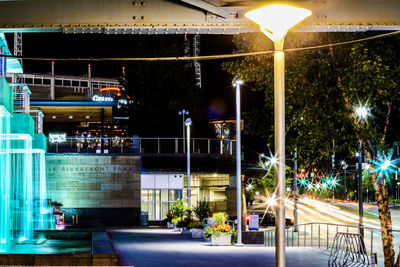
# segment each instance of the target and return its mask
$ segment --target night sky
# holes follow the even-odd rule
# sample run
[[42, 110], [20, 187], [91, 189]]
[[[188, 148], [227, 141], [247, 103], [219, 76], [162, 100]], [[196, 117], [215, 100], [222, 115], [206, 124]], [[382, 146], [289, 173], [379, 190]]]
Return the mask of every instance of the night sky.
[[[164, 36], [121, 35], [91, 34], [33, 33], [23, 33], [23, 56], [32, 57], [80, 58], [123, 57], [135, 57], [135, 43], [139, 41], [145, 41], [150, 38], [157, 38], [167, 46], [170, 38]], [[234, 92], [231, 82], [232, 77], [221, 69], [222, 60], [210, 60], [206, 61], [202, 61], [202, 81], [205, 94], [206, 100], [210, 108], [217, 107], [219, 114], [218, 116], [213, 112], [208, 111], [210, 119], [224, 119], [233, 118], [235, 113], [234, 98]], [[233, 35], [201, 35], [201, 55], [229, 54], [233, 52], [234, 46], [232, 42]], [[101, 77], [118, 78], [121, 74], [123, 62], [107, 61], [109, 62], [91, 62], [92, 70], [92, 77]], [[55, 73], [58, 75], [87, 75], [87, 64], [90, 62], [78, 61], [70, 62], [55, 62]], [[24, 63], [24, 71], [27, 73], [47, 73], [51, 72], [51, 63], [48, 61], [30, 61], [26, 60]], [[252, 99], [255, 98], [254, 93], [243, 90], [242, 94], [243, 110], [252, 105]], [[6, 34], [10, 49], [13, 52], [13, 34]], [[175, 39], [183, 42], [184, 36], [179, 34]], [[185, 55], [183, 51], [179, 56]]]

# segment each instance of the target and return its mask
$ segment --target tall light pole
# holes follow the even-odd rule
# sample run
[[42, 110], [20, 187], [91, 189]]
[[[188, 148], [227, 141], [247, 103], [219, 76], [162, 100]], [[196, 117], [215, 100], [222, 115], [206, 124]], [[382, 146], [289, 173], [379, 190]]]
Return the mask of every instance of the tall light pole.
[[189, 209], [191, 205], [191, 198], [190, 179], [190, 127], [192, 123], [191, 119], [189, 118], [188, 117], [184, 123], [185, 127], [186, 125], [187, 133], [187, 199]]
[[241, 111], [240, 106], [241, 108], [240, 101], [240, 86], [244, 82], [236, 77], [234, 78], [233, 85], [235, 86], [236, 102], [236, 184], [237, 198], [236, 196], [237, 204], [237, 245], [242, 245], [242, 225], [241, 194]]
[[360, 233], [360, 235], [364, 237], [363, 221], [363, 198], [362, 179], [362, 169], [363, 161], [362, 143], [361, 140], [359, 144], [359, 148], [358, 165], [358, 189], [359, 209], [359, 223], [360, 229], [359, 227]]
[[348, 200], [347, 191], [347, 166], [348, 168], [347, 164], [343, 159], [340, 164], [341, 164], [343, 169], [344, 169], [344, 183], [345, 195], [345, 199]]
[[260, 25], [260, 30], [273, 41], [275, 49], [274, 56], [274, 87], [275, 143], [275, 153], [278, 159], [276, 177], [276, 194], [277, 198], [276, 207], [276, 266], [282, 267], [285, 266], [285, 209], [284, 205], [285, 189], [285, 113], [284, 58], [284, 53], [283, 49], [284, 43], [284, 38], [288, 30], [310, 15], [312, 11], [287, 5], [269, 5], [249, 12], [245, 14], [246, 17]]
[[183, 138], [182, 140], [183, 146], [183, 153], [185, 153], [185, 115], [189, 115], [189, 111], [188, 111], [184, 109], [183, 109], [177, 113], [180, 115], [182, 115], [182, 122], [183, 136], [182, 134]]
[[[362, 181], [363, 159], [363, 151], [362, 142], [360, 139], [359, 143], [358, 164], [358, 188], [359, 210], [359, 224], [360, 228], [359, 229], [360, 235], [364, 237], [363, 219], [363, 197]], [[370, 108], [366, 105], [359, 105], [355, 107], [355, 114], [360, 122], [361, 123], [366, 122], [370, 113]]]
[[298, 194], [297, 175], [297, 146], [295, 149], [294, 155], [293, 168], [294, 174], [293, 178], [294, 196], [294, 207], [293, 211], [294, 221], [295, 228], [294, 229], [295, 232], [298, 232], [298, 215], [297, 210]]

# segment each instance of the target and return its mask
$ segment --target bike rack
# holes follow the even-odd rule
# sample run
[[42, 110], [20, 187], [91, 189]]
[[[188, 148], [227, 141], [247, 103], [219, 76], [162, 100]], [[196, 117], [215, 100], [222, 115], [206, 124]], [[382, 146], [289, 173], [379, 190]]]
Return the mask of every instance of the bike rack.
[[371, 266], [371, 262], [367, 253], [363, 237], [359, 234], [355, 234], [339, 232], [335, 235], [328, 262], [328, 266]]

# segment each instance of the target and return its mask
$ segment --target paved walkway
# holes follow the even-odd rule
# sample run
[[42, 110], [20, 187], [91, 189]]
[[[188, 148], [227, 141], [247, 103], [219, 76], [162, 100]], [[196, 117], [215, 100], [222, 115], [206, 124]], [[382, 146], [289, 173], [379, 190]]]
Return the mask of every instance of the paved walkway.
[[[123, 228], [119, 229], [109, 229], [113, 242], [122, 265], [133, 265], [136, 267], [153, 267], [160, 266], [164, 267], [173, 266], [205, 266], [209, 267], [218, 266], [248, 266], [252, 267], [261, 266], [275, 266], [275, 249], [261, 246], [252, 246], [238, 247], [232, 246], [216, 247], [211, 246], [210, 243], [204, 240], [192, 240], [189, 235], [182, 235], [170, 229], [148, 228]], [[291, 267], [304, 266], [311, 267], [328, 266], [329, 251], [314, 248], [296, 247], [290, 247], [286, 249], [287, 253], [286, 258], [287, 262], [286, 266]]]

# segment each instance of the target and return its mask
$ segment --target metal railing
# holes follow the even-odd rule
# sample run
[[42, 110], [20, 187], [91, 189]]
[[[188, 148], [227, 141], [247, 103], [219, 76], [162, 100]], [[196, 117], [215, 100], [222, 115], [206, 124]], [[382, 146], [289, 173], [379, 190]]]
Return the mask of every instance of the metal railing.
[[[330, 249], [334, 244], [334, 236], [340, 232], [354, 234], [359, 234], [362, 228], [364, 232], [364, 241], [366, 245], [367, 252], [372, 253], [377, 253], [377, 257], [383, 258], [382, 240], [381, 235], [381, 228], [362, 227], [354, 225], [347, 225], [327, 223], [307, 223], [305, 224], [298, 224], [297, 226], [298, 232], [295, 231], [296, 226], [286, 226], [286, 246], [289, 247], [302, 246], [323, 248]], [[264, 235], [264, 243], [266, 247], [275, 246], [275, 228], [265, 230]], [[400, 230], [392, 230], [393, 238], [393, 247], [397, 249], [400, 245]]]
[[[21, 83], [27, 84], [29, 86], [39, 86], [50, 87], [53, 79], [56, 87], [76, 88], [80, 88], [88, 90], [90, 86], [93, 90], [98, 90], [104, 87], [111, 86], [123, 87], [117, 79], [103, 78], [83, 76], [59, 75], [52, 76], [51, 73], [45, 74], [26, 73], [24, 74], [18, 74], [18, 76], [21, 80]], [[10, 83], [12, 77], [9, 73], [6, 78]]]
[[[67, 137], [65, 142], [59, 143], [51, 143], [49, 138], [47, 141], [47, 151], [50, 153], [102, 153], [101, 145], [103, 142], [103, 153], [123, 154], [127, 153], [142, 154], [184, 154], [187, 152], [183, 150], [183, 141], [187, 142], [182, 138], [146, 138], [142, 137], [134, 138], [108, 138], [86, 137]], [[198, 138], [193, 138], [190, 140], [191, 144], [191, 153], [194, 154], [222, 155], [231, 156], [235, 155], [235, 140]]]

